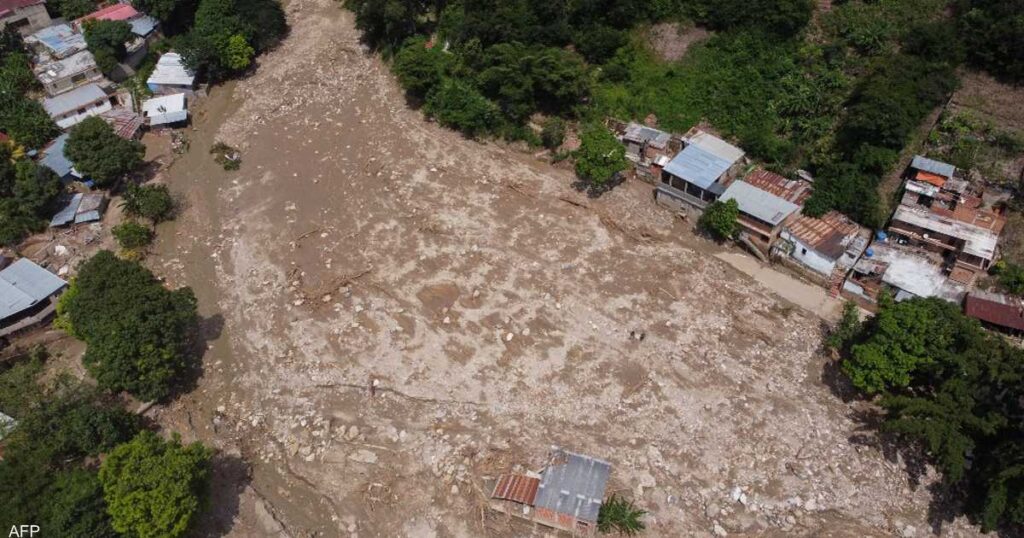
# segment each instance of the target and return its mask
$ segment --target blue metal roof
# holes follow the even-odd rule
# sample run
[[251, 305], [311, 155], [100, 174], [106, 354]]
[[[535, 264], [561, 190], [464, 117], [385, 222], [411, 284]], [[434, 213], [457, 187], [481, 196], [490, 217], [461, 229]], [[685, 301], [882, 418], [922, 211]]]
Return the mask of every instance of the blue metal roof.
[[39, 160], [40, 164], [52, 170], [62, 179], [72, 173], [73, 163], [64, 155], [65, 146], [69, 135], [66, 133], [61, 135], [52, 142], [51, 145], [43, 150], [43, 157]]
[[83, 194], [77, 192], [70, 200], [68, 204], [52, 217], [50, 224], [51, 227], [56, 227], [63, 226], [75, 221], [77, 212], [83, 198]]
[[675, 156], [664, 169], [665, 172], [678, 177], [703, 189], [707, 189], [730, 168], [733, 163], [706, 150], [691, 144]]
[[948, 178], [952, 178], [955, 171], [954, 165], [938, 161], [918, 155], [912, 159], [911, 167], [915, 169], [939, 175]]
[[79, 51], [86, 50], [87, 46], [83, 35], [73, 31], [69, 25], [65, 24], [58, 24], [39, 30], [27, 38], [27, 41], [36, 40], [41, 43], [48, 49], [58, 58], [64, 58], [75, 52]]
[[25, 258], [21, 258], [0, 272], [0, 319], [5, 319], [22, 311], [46, 299], [65, 286], [66, 282], [40, 266]]
[[147, 15], [142, 15], [129, 21], [133, 34], [141, 37], [145, 37], [152, 33], [158, 24], [157, 20]]
[[552, 451], [553, 462], [543, 471], [534, 504], [538, 508], [546, 508], [559, 513], [569, 514], [580, 520], [596, 522], [612, 466], [607, 462], [591, 457], [570, 452], [554, 447]]

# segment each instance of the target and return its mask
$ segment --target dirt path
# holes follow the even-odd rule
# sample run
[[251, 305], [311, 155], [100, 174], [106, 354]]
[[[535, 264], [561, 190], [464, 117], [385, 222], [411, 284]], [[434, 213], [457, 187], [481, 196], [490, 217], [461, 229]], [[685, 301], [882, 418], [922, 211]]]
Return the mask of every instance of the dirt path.
[[[518, 463], [535, 467], [551, 444], [560, 444], [613, 462], [613, 489], [633, 495], [648, 512], [649, 536], [695, 536], [726, 533], [867, 536], [926, 529], [929, 475], [912, 484], [898, 456], [887, 457], [823, 379], [831, 379], [819, 349], [821, 321], [811, 313], [794, 308], [712, 255], [714, 251], [651, 201], [649, 187], [630, 182], [595, 202], [571, 190], [571, 174], [501, 147], [469, 141], [427, 122], [410, 110], [380, 61], [360, 49], [350, 15], [328, 0], [292, 0], [287, 9], [293, 28], [290, 39], [262, 60], [254, 77], [215, 91], [195, 127], [191, 152], [173, 165], [168, 180], [191, 206], [179, 221], [161, 229], [160, 254], [153, 260], [172, 283], [192, 285], [199, 296], [209, 348], [198, 388], [157, 414], [161, 423], [222, 448], [213, 512], [203, 524], [203, 536], [543, 536], [544, 530], [520, 526], [482, 510], [483, 480]], [[216, 137], [243, 149], [243, 169], [230, 174], [216, 168], [206, 150]]]

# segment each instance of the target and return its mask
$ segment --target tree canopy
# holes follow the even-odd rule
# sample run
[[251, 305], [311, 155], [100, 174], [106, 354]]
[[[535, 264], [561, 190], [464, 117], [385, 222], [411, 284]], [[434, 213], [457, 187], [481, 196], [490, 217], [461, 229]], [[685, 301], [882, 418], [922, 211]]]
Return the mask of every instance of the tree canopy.
[[146, 218], [157, 224], [172, 217], [175, 209], [175, 204], [172, 196], [167, 186], [162, 184], [156, 184], [140, 186], [130, 183], [123, 196], [123, 208], [129, 216]]
[[699, 226], [717, 240], [722, 241], [734, 238], [739, 228], [738, 220], [739, 214], [739, 208], [738, 203], [733, 199], [725, 201], [717, 201], [710, 204], [704, 211], [699, 221]]
[[276, 45], [287, 32], [287, 25], [283, 10], [277, 0], [199, 0], [194, 19], [194, 24], [188, 32], [180, 37], [179, 42], [185, 63], [197, 72], [213, 80], [222, 80], [247, 69], [255, 56]]
[[140, 142], [119, 137], [108, 123], [101, 118], [93, 116], [84, 120], [72, 127], [65, 148], [65, 155], [75, 164], [75, 168], [82, 174], [94, 180], [98, 186], [111, 186], [123, 177], [139, 168], [143, 162], [145, 148]]
[[43, 230], [54, 209], [54, 205], [61, 188], [59, 180], [52, 171], [26, 158], [13, 159], [11, 145], [0, 143], [0, 244], [11, 245], [18, 243], [29, 234]]
[[32, 70], [20, 35], [11, 25], [0, 31], [0, 131], [4, 132], [17, 143], [28, 148], [39, 148], [60, 133], [59, 129], [39, 102], [26, 96], [27, 92], [38, 85]]
[[208, 487], [210, 451], [197, 442], [183, 446], [177, 436], [168, 442], [150, 432], [142, 431], [130, 442], [118, 446], [105, 459], [99, 471], [99, 477], [112, 521], [113, 528], [120, 533], [133, 536], [174, 538], [185, 535], [204, 505]]
[[844, 350], [842, 368], [856, 387], [868, 394], [879, 394], [878, 402], [885, 412], [881, 430], [922, 446], [943, 472], [946, 482], [964, 495], [964, 508], [987, 532], [1003, 525], [1024, 523], [1024, 484], [1020, 472], [1024, 463], [1024, 386], [1024, 352], [999, 337], [986, 333], [977, 322], [964, 316], [957, 305], [938, 299], [915, 299], [896, 303], [886, 297], [881, 301], [879, 314], [860, 325], [848, 320], [837, 347]]
[[592, 124], [585, 129], [581, 135], [581, 145], [574, 155], [576, 163], [575, 168], [577, 176], [581, 179], [598, 185], [602, 185], [612, 180], [615, 175], [626, 169], [629, 164], [625, 157], [625, 150], [622, 144], [605, 128], [599, 124]]
[[191, 289], [167, 290], [149, 271], [138, 263], [119, 259], [109, 251], [101, 251], [82, 265], [77, 276], [58, 303], [59, 323], [88, 344], [83, 361], [101, 387], [114, 391], [125, 390], [144, 400], [160, 399], [168, 396], [196, 360], [191, 346], [197, 322], [196, 301]]
[[88, 48], [93, 55], [98, 67], [106, 75], [110, 75], [127, 54], [126, 43], [134, 37], [131, 30], [131, 26], [126, 21], [94, 20], [84, 22], [84, 35]]

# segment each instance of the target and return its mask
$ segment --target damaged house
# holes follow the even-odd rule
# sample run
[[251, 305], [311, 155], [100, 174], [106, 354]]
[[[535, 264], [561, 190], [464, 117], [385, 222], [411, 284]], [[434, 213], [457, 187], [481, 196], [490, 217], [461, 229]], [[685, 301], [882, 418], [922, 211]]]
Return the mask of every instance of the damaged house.
[[491, 492], [491, 507], [496, 510], [550, 527], [570, 532], [574, 535], [591, 536], [596, 535], [598, 518], [611, 470], [611, 463], [588, 456], [575, 453], [556, 447], [552, 447], [545, 468], [539, 472], [509, 473], [500, 475]]
[[776, 258], [794, 262], [801, 268], [820, 278], [827, 279], [827, 283], [833, 296], [838, 295], [843, 282], [849, 271], [860, 258], [870, 242], [870, 230], [859, 225], [841, 213], [835, 211], [831, 211], [820, 217], [813, 217], [806, 215], [798, 215], [783, 225], [778, 241], [773, 248]]
[[626, 149], [626, 158], [633, 162], [636, 173], [639, 178], [652, 183], [657, 182], [661, 177], [661, 172], [670, 161], [670, 157], [679, 151], [681, 145], [679, 139], [674, 139], [672, 135], [654, 128], [630, 122], [619, 137]]

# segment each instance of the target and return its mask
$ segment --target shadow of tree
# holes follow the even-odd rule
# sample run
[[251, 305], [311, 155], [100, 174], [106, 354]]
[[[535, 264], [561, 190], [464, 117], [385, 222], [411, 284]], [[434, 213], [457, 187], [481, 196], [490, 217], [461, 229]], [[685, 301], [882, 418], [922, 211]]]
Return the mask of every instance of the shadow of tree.
[[218, 453], [211, 460], [210, 486], [207, 509], [200, 515], [190, 535], [197, 538], [211, 538], [224, 536], [229, 533], [239, 512], [241, 494], [251, 482], [251, 468], [240, 456], [224, 453]]
[[612, 179], [600, 184], [577, 178], [572, 184], [572, 187], [578, 192], [587, 194], [588, 198], [595, 199], [610, 191], [625, 181], [625, 175], [620, 173], [615, 175]]
[[198, 381], [202, 376], [204, 371], [202, 360], [208, 348], [209, 343], [219, 338], [223, 332], [225, 321], [223, 315], [217, 313], [207, 317], [199, 319], [196, 326], [196, 335], [189, 350], [189, 367], [178, 382], [177, 390], [169, 397], [172, 399], [192, 391], [197, 387]]

